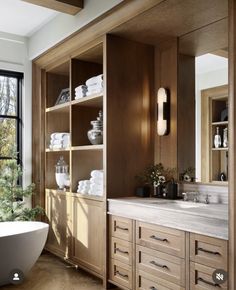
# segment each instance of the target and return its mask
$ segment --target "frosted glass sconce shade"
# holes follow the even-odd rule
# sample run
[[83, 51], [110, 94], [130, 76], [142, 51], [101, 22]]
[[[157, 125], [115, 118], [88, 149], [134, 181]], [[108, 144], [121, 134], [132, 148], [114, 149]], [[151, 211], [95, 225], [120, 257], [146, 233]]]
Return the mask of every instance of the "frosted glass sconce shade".
[[170, 109], [169, 92], [167, 89], [163, 88], [159, 88], [158, 92], [157, 93], [157, 132], [159, 136], [161, 136], [168, 135], [169, 133], [170, 113]]

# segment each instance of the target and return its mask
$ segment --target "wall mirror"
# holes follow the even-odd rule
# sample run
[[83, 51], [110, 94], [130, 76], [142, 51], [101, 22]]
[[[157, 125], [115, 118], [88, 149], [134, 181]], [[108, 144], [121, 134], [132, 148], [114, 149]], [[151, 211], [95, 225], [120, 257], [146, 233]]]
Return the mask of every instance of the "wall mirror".
[[[179, 38], [179, 58], [180, 72], [185, 70], [185, 74], [180, 73], [179, 77], [180, 89], [179, 95], [186, 98], [186, 105], [183, 101], [183, 106], [182, 110], [192, 116], [189, 120], [189, 126], [185, 126], [185, 130], [181, 131], [183, 140], [188, 140], [189, 147], [188, 149], [192, 155], [188, 165], [194, 167], [195, 171], [195, 181], [203, 183], [218, 184], [227, 186], [228, 174], [228, 17], [222, 19]], [[184, 59], [188, 61], [182, 61]]]

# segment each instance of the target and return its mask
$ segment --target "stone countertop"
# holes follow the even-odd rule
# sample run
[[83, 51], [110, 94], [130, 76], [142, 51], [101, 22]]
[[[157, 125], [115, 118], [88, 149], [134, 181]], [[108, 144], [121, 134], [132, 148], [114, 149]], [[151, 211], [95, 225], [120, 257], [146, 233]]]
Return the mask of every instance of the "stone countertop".
[[228, 206], [225, 204], [210, 204], [196, 203], [187, 201], [159, 199], [157, 198], [141, 198], [132, 197], [126, 198], [108, 199], [108, 213], [149, 223], [156, 224], [185, 231], [228, 240]]

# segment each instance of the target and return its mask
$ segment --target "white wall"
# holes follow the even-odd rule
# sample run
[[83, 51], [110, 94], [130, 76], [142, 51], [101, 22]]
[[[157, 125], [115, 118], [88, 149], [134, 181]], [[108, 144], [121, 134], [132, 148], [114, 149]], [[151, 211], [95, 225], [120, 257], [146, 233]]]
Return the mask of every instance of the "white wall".
[[225, 68], [204, 73], [198, 74], [196, 76], [196, 98], [195, 102], [196, 108], [196, 179], [197, 181], [201, 181], [201, 90], [202, 90], [223, 85], [228, 84], [228, 69], [226, 66]]
[[24, 171], [23, 182], [25, 186], [31, 183], [31, 160], [32, 156], [31, 151], [32, 137], [31, 130], [32, 132], [31, 122], [32, 118], [31, 114], [32, 108], [31, 109], [32, 99], [32, 79], [31, 62], [28, 57], [28, 47], [27, 49], [28, 41], [26, 38], [6, 33], [0, 32], [0, 69], [13, 71], [24, 72], [23, 93], [23, 107], [22, 105], [23, 113], [23, 157]]
[[29, 42], [29, 57], [31, 60], [33, 59], [54, 45], [78, 30], [93, 20], [123, 1], [124, 0], [84, 0], [84, 8], [77, 15], [73, 16], [61, 13], [54, 18], [39, 30], [30, 37]]

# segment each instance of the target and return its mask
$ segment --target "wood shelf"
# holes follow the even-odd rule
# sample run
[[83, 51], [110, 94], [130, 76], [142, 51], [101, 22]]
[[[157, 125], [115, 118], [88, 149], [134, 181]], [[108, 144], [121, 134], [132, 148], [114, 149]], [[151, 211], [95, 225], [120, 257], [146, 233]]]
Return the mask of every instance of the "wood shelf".
[[103, 93], [99, 93], [101, 94], [94, 94], [90, 96], [85, 97], [71, 101], [72, 106], [73, 105], [77, 105], [91, 107], [102, 107], [103, 103]]
[[70, 151], [70, 147], [62, 149], [53, 149], [47, 148], [46, 151], [47, 153], [52, 152], [66, 152]]
[[228, 151], [228, 148], [225, 148], [222, 147], [218, 148], [212, 148], [213, 151]]
[[57, 194], [70, 195], [70, 191], [66, 190], [61, 190], [53, 188], [54, 189], [46, 188], [45, 190], [46, 192], [50, 192], [54, 194]]
[[103, 150], [104, 147], [102, 143], [101, 145], [91, 145], [75, 146], [71, 147], [72, 152], [73, 151], [77, 151], [90, 150]]
[[75, 197], [78, 197], [79, 198], [93, 200], [101, 202], [104, 201], [104, 200], [103, 196], [97, 196], [85, 194], [77, 193], [72, 192], [74, 193], [71, 194]]
[[218, 122], [212, 122], [212, 126], [219, 126], [228, 125], [228, 121], [222, 121]]
[[46, 108], [46, 113], [51, 112], [66, 110], [69, 108], [71, 102], [68, 102], [61, 104], [53, 106], [53, 107]]
[[213, 180], [212, 183], [218, 185], [228, 185], [228, 181], [219, 181]]

